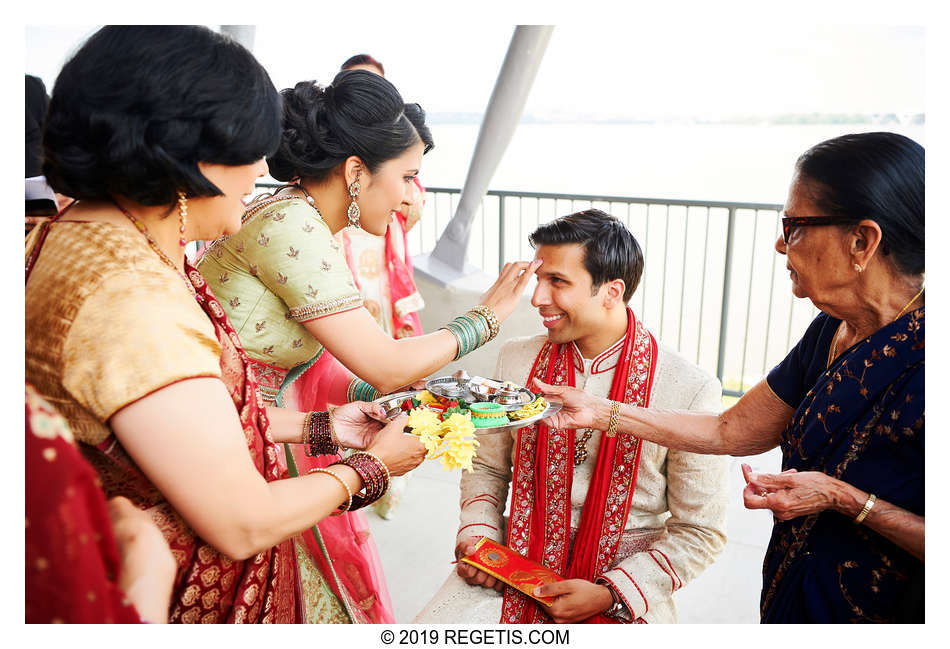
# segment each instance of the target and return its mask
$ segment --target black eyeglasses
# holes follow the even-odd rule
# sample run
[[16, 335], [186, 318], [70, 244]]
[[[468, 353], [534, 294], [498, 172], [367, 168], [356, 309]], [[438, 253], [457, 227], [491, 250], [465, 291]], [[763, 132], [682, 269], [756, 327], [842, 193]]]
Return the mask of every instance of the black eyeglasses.
[[782, 225], [784, 242], [787, 246], [791, 234], [794, 228], [801, 227], [854, 224], [860, 220], [853, 217], [811, 216], [798, 217], [786, 216], [782, 218]]

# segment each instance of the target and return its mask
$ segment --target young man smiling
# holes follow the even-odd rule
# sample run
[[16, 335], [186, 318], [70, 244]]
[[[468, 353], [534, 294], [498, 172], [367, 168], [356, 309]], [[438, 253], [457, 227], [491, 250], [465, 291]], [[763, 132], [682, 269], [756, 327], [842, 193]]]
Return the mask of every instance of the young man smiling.
[[[456, 542], [456, 555], [470, 554], [479, 538], [488, 537], [558, 572], [566, 581], [541, 586], [536, 594], [555, 597], [552, 607], [543, 606], [481, 571], [461, 562], [415, 622], [516, 623], [597, 621], [676, 622], [672, 594], [711, 563], [725, 545], [726, 459], [675, 451], [611, 431], [550, 429], [541, 423], [512, 433], [482, 435], [474, 471], [461, 478], [461, 523]], [[720, 382], [654, 339], [627, 306], [643, 272], [643, 256], [637, 241], [621, 222], [600, 210], [587, 210], [542, 225], [530, 236], [540, 265], [532, 303], [538, 310], [547, 334], [507, 341], [499, 355], [495, 378], [528, 385], [536, 378], [549, 383], [574, 386], [615, 401], [666, 409], [720, 410]], [[513, 488], [509, 517], [505, 517], [509, 483]]]

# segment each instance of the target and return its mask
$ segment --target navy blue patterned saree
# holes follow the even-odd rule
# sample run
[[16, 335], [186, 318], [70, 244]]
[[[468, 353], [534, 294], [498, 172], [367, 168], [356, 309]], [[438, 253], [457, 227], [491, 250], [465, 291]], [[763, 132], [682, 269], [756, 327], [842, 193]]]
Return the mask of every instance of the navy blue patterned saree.
[[[821, 471], [915, 514], [924, 516], [924, 309], [917, 309], [886, 326], [845, 352], [824, 372], [799, 405], [782, 438], [783, 470]], [[906, 602], [919, 598], [922, 616], [923, 563], [877, 533], [832, 510], [787, 521], [776, 521], [764, 562], [761, 613], [763, 623], [906, 622]]]

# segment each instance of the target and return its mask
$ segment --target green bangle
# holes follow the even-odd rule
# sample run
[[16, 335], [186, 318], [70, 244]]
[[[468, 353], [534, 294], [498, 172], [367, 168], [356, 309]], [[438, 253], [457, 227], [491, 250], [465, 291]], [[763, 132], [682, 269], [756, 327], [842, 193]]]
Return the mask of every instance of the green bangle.
[[347, 396], [349, 401], [372, 401], [380, 396], [379, 392], [370, 384], [360, 379], [354, 379], [349, 387]]
[[459, 340], [459, 348], [456, 360], [470, 353], [474, 347], [474, 340], [471, 334], [457, 318], [450, 323], [451, 329], [456, 335]]
[[448, 330], [456, 338], [458, 347], [457, 353], [454, 360], [457, 360], [469, 353], [472, 348], [471, 339], [469, 335], [462, 326], [458, 323], [456, 319], [441, 328]]
[[485, 344], [492, 338], [492, 330], [489, 321], [483, 314], [471, 311], [455, 318], [443, 327], [455, 336], [458, 344], [458, 351], [454, 360], [457, 360]]

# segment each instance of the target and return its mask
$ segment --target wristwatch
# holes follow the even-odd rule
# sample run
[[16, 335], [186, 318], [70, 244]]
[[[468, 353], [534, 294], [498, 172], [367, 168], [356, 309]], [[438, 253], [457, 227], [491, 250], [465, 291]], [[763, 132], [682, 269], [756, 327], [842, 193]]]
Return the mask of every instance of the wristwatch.
[[613, 599], [613, 605], [602, 614], [606, 616], [617, 619], [625, 620], [629, 620], [631, 616], [628, 610], [618, 592], [609, 583], [603, 582], [599, 582], [608, 589]]

